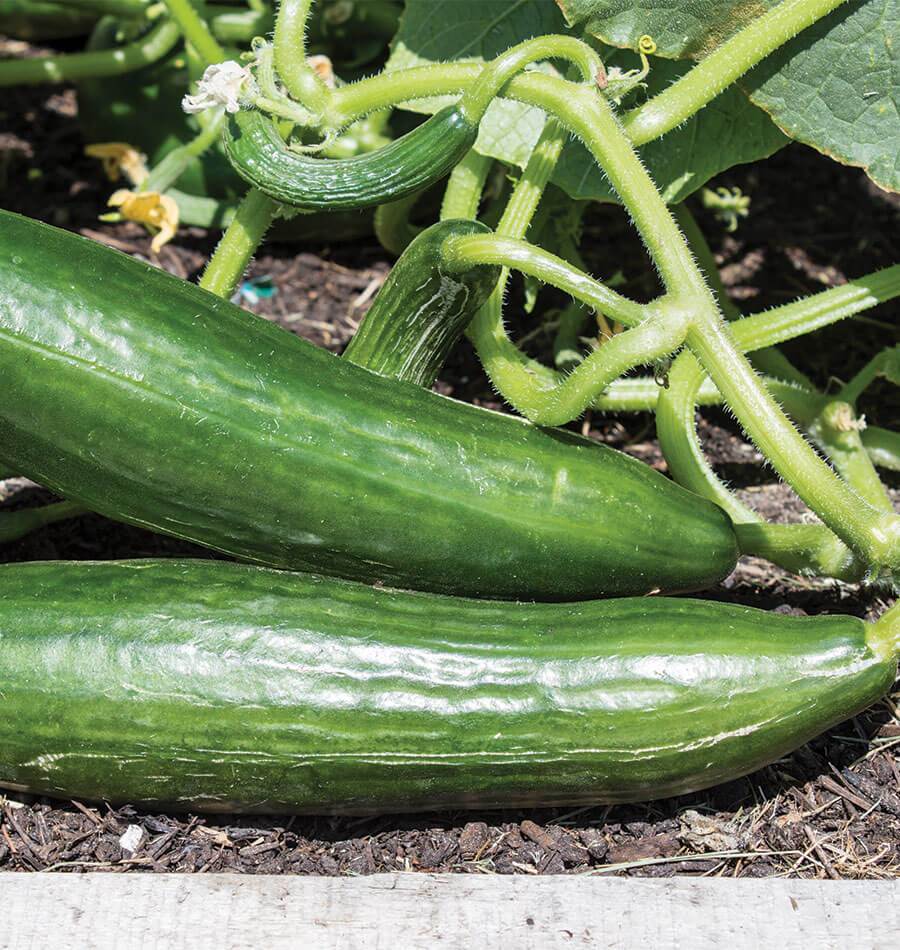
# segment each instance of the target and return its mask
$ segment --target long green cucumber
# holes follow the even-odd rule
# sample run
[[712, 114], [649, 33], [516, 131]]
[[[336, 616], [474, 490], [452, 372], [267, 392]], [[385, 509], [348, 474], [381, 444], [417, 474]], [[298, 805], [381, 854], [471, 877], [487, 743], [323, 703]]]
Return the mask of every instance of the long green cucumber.
[[235, 170], [245, 181], [279, 202], [308, 211], [349, 210], [374, 206], [396, 200], [434, 184], [449, 173], [468, 151], [477, 137], [478, 123], [471, 121], [461, 107], [454, 105], [445, 108], [405, 135], [375, 151], [345, 159], [315, 158], [291, 149], [284, 141], [272, 119], [255, 110], [241, 111], [232, 116], [224, 134], [225, 151]]
[[705, 788], [762, 767], [879, 699], [897, 674], [898, 634], [850, 617], [794, 618], [726, 604], [666, 598], [633, 598], [565, 604], [494, 603], [384, 590], [336, 580], [208, 561], [33, 562], [0, 567], [0, 785], [20, 791], [166, 808], [217, 811], [364, 813], [429, 809], [584, 804], [660, 798]]
[[576, 599], [603, 595], [704, 588], [731, 572], [738, 554], [732, 525], [720, 508], [679, 487], [636, 459], [565, 431], [538, 428], [520, 419], [470, 406], [360, 368], [161, 270], [74, 235], [0, 211], [0, 443], [6, 463], [72, 501], [114, 518], [185, 538], [258, 563], [430, 590], [499, 598]]
[[344, 354], [345, 359], [371, 370], [426, 387], [431, 386], [451, 351], [480, 307], [489, 297], [500, 276], [500, 267], [478, 266], [458, 275], [447, 274], [443, 267], [442, 247], [447, 237], [489, 233], [486, 225], [470, 220], [446, 220], [429, 227], [413, 240], [395, 264]]

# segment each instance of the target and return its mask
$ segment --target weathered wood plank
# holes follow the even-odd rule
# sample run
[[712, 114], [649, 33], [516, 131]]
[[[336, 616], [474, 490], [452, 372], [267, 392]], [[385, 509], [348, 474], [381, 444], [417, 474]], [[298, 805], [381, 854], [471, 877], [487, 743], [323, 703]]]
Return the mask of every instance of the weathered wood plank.
[[547, 878], [394, 874], [355, 878], [257, 877], [230, 875], [28, 875], [0, 874], [0, 949], [5, 950], [180, 950], [277, 950], [282, 947], [321, 950], [415, 950], [437, 946], [451, 950], [470, 950], [474, 946], [515, 950], [588, 947], [712, 950], [774, 947], [778, 950], [885, 950], [896, 947], [900, 925], [900, 882], [736, 881], [700, 879], [645, 880], [563, 876]]

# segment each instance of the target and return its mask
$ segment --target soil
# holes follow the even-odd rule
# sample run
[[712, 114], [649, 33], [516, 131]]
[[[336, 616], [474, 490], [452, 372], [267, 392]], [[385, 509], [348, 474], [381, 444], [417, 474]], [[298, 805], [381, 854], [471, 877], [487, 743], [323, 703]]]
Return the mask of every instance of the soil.
[[[675, 875], [888, 878], [900, 876], [900, 720], [897, 693], [756, 774], [701, 793], [644, 805], [483, 813], [461, 812], [365, 819], [207, 817], [160, 814], [17, 795], [0, 799], [0, 870], [70, 870], [362, 874], [399, 870], [513, 874], [588, 873], [657, 876]], [[696, 206], [730, 292], [745, 311], [759, 310], [900, 260], [896, 239], [900, 202], [871, 185], [859, 170], [844, 168], [802, 146], [790, 146], [764, 164], [733, 169], [714, 184], [737, 186], [752, 197], [752, 214], [733, 235]], [[136, 225], [99, 222], [110, 189], [94, 160], [83, 157], [72, 90], [8, 90], [0, 120], [0, 201], [4, 207], [66, 227], [148, 260], [187, 279], [196, 278], [217, 237], [190, 227], [153, 259], [147, 235]], [[277, 294], [247, 307], [322, 346], [341, 351], [392, 262], [372, 240], [356, 244], [312, 247], [266, 244], [252, 266], [251, 276], [271, 278]], [[709, 596], [790, 613], [845, 612], [872, 618], [889, 603], [878, 591], [788, 575], [761, 561], [747, 560]], [[202, 548], [88, 515], [43, 530], [0, 550], [0, 561], [211, 555]], [[773, 475], [723, 412], [705, 412], [701, 430], [709, 458], [748, 502], [773, 521], [808, 520], [806, 509]], [[785, 347], [791, 357], [824, 388], [848, 376], [879, 348], [896, 342], [895, 308], [889, 305]], [[622, 211], [606, 206], [590, 211], [585, 242], [591, 268], [600, 276], [623, 271], [624, 292], [646, 298], [656, 287], [645, 257]], [[577, 425], [585, 434], [623, 449], [665, 472], [650, 417], [594, 415]], [[470, 349], [461, 345], [437, 384], [442, 393], [501, 409]], [[900, 420], [896, 391], [884, 383], [872, 387], [861, 407], [870, 422], [895, 428]], [[23, 479], [0, 480], [0, 504], [5, 509], [52, 500], [50, 493]], [[537, 331], [531, 345], [539, 350], [550, 342]], [[526, 320], [523, 333], [538, 326]]]

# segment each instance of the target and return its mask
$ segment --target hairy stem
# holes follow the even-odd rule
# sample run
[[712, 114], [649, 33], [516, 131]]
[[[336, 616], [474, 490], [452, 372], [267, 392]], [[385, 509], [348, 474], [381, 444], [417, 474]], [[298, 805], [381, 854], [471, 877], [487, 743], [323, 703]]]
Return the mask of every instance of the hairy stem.
[[251, 189], [243, 199], [209, 262], [199, 283], [201, 287], [219, 296], [227, 299], [231, 297], [279, 208], [278, 204], [256, 189]]
[[485, 183], [494, 159], [484, 156], [472, 149], [454, 169], [449, 177], [442, 204], [440, 215], [440, 220], [461, 219], [475, 219], [478, 215]]
[[163, 0], [172, 18], [178, 25], [186, 40], [207, 64], [212, 64], [222, 62], [227, 58], [224, 50], [212, 34], [210, 29], [189, 0]]
[[672, 298], [691, 316], [686, 340], [753, 442], [805, 502], [844, 541], [877, 571], [900, 572], [900, 517], [874, 509], [836, 475], [796, 429], [767, 390], [738, 346], [695, 262], [686, 241], [605, 101], [580, 89], [557, 106], [556, 113], [575, 134], [579, 135], [601, 166], [629, 212], [658, 267]]
[[752, 21], [697, 64], [678, 80], [644, 104], [624, 115], [623, 122], [630, 138], [636, 146], [657, 138], [681, 124], [716, 97], [742, 75], [779, 47], [839, 6], [844, 0], [784, 0]]
[[149, 175], [141, 185], [140, 190], [147, 191], [164, 192], [174, 185], [192, 162], [215, 144], [221, 134], [226, 118], [224, 111], [220, 109], [194, 139], [172, 150], [151, 170]]
[[[717, 299], [721, 310], [727, 320], [732, 321], [741, 317], [741, 312], [731, 299], [723, 283], [713, 254], [699, 226], [684, 202], [671, 209], [674, 216], [696, 258], [698, 263]], [[813, 389], [813, 383], [807, 376], [798, 370], [777, 349], [769, 348], [755, 352], [751, 361], [759, 371], [774, 377]]]
[[448, 268], [462, 271], [480, 264], [501, 265], [536, 278], [544, 283], [562, 290], [591, 308], [610, 316], [627, 326], [638, 326], [649, 315], [647, 307], [619, 294], [559, 257], [525, 241], [501, 235], [503, 228], [501, 222], [496, 235], [458, 237], [446, 243], [445, 256]]
[[313, 113], [321, 115], [330, 111], [331, 92], [323, 81], [307, 63], [306, 36], [307, 26], [313, 0], [281, 0], [277, 16], [274, 37], [274, 60], [277, 71], [289, 94]]
[[[898, 358], [898, 348], [896, 347], [881, 352], [871, 359], [840, 391], [839, 398], [849, 403], [854, 404], [873, 381], [885, 371], [886, 366]], [[900, 272], [900, 265], [896, 269]]]

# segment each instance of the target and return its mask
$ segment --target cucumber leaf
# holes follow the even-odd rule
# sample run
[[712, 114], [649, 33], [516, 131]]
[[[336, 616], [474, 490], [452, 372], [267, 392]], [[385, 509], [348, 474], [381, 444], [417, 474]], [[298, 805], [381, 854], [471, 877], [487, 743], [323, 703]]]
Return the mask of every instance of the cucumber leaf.
[[844, 5], [763, 61], [743, 82], [753, 102], [765, 109], [788, 136], [811, 146], [842, 163], [863, 168], [874, 182], [887, 190], [900, 192], [900, 0], [868, 0]]
[[[528, 0], [407, 0], [398, 32], [394, 39], [386, 69], [390, 71], [443, 62], [485, 62], [523, 40], [544, 34], [568, 32], [561, 13], [554, 3]], [[476, 149], [481, 153], [523, 168], [543, 126], [546, 117], [541, 110], [503, 99], [496, 99], [489, 108], [482, 122]], [[432, 114], [453, 101], [453, 97], [435, 97], [405, 104], [410, 111]]]
[[556, 0], [570, 25], [581, 27], [590, 34], [608, 45], [634, 49], [638, 38], [645, 34], [651, 36], [657, 45], [657, 54], [669, 58], [701, 58], [757, 16], [777, 4], [778, 0], [660, 0]]
[[[766, 111], [785, 133], [842, 163], [863, 168], [872, 180], [887, 190], [900, 191], [900, 43], [896, 39], [900, 18], [900, 0], [850, 0], [771, 55], [740, 82], [754, 103]], [[775, 4], [773, 0], [558, 0], [571, 26], [579, 26], [606, 43], [635, 50], [641, 34], [651, 34], [662, 56], [700, 58], [743, 26]]]
[[[646, 144], [639, 150], [642, 160], [668, 203], [673, 204], [682, 201], [714, 177], [732, 166], [768, 157], [789, 141], [764, 112], [751, 104], [740, 90], [731, 88], [690, 120], [660, 139]], [[563, 154], [552, 180], [574, 198], [614, 201], [614, 196], [602, 172], [581, 144], [573, 141]], [[662, 90], [690, 67], [688, 63], [653, 58], [647, 82], [647, 96]], [[635, 66], [636, 62], [626, 62], [627, 54], [611, 50], [606, 62], [626, 68]]]
[[[560, 12], [554, 3], [497, 0], [408, 0], [387, 67], [390, 71], [442, 61], [484, 61], [523, 39], [542, 33], [567, 31]], [[715, 103], [661, 141], [650, 143], [641, 149], [642, 158], [668, 202], [681, 201], [714, 176], [736, 164], [757, 160], [773, 153], [787, 141], [765, 114], [750, 104], [744, 95], [733, 89], [717, 99]], [[546, 121], [543, 111], [499, 98], [493, 103], [484, 119], [475, 147], [480, 153], [523, 168]], [[617, 200], [601, 170], [580, 142], [570, 141], [552, 180], [574, 199], [610, 202]], [[686, 64], [655, 58], [648, 81], [649, 93], [662, 88], [688, 68]], [[627, 69], [640, 65], [636, 56], [606, 48], [606, 62]], [[406, 104], [413, 111], [432, 113], [452, 101], [445, 96]]]

